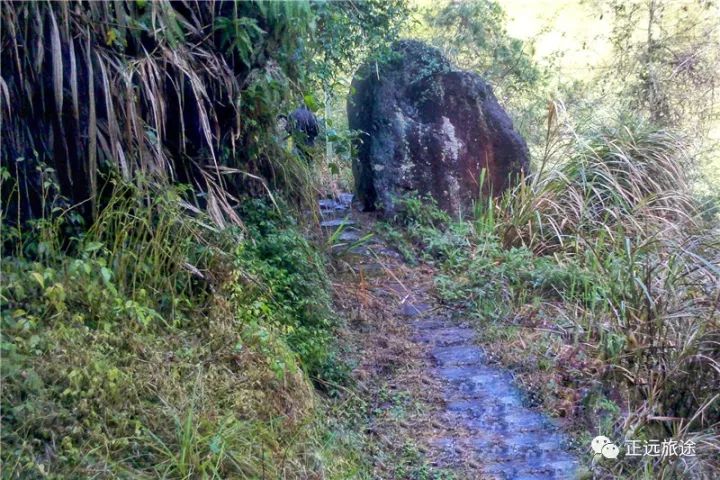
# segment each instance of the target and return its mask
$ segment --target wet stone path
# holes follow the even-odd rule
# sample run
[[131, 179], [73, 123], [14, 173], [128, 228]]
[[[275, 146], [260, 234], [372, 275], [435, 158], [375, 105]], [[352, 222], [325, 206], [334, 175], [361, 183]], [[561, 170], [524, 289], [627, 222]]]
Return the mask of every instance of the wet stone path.
[[[427, 352], [428, 359], [426, 375], [437, 380], [444, 403], [433, 422], [441, 426], [439, 435], [427, 440], [430, 456], [439, 467], [457, 467], [466, 472], [468, 461], [473, 465], [471, 478], [506, 480], [551, 480], [576, 478], [579, 464], [567, 447], [567, 440], [551, 418], [525, 405], [521, 391], [515, 384], [510, 372], [489, 362], [483, 350], [477, 344], [475, 331], [471, 325], [457, 322], [448, 314], [436, 307], [431, 293], [423, 289], [401, 284], [389, 277], [383, 288], [395, 291], [402, 299], [397, 312], [411, 324], [412, 341]], [[351, 197], [346, 194], [336, 201], [328, 200], [321, 202], [322, 226], [328, 228], [343, 227], [346, 237], [357, 238], [367, 232], [361, 232], [352, 218]], [[387, 250], [386, 246], [376, 243], [375, 248]], [[359, 257], [367, 254], [362, 250], [358, 250]]]

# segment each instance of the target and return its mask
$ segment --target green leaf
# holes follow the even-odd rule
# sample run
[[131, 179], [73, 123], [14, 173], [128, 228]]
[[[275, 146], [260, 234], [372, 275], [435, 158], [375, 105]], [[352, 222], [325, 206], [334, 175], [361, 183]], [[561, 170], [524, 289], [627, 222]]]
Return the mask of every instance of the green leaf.
[[307, 94], [303, 97], [305, 105], [312, 111], [316, 111], [320, 108], [319, 107], [313, 95], [311, 94]]
[[105, 283], [109, 283], [112, 278], [112, 272], [109, 268], [105, 267], [101, 267], [101, 274]]
[[211, 443], [210, 444], [210, 449], [213, 454], [218, 454], [221, 452], [222, 448], [222, 440], [219, 435], [215, 435], [212, 439]]
[[40, 273], [36, 272], [31, 272], [30, 274], [35, 281], [40, 285], [40, 287], [44, 289], [44, 279], [42, 275]]
[[84, 246], [84, 252], [89, 253], [94, 252], [102, 248], [103, 244], [100, 242], [90, 242]]

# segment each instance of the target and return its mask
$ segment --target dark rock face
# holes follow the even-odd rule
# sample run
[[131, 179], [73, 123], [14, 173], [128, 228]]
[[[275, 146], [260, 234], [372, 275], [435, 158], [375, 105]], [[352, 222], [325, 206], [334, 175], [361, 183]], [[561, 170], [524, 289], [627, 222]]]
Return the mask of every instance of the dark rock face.
[[[438, 50], [415, 41], [400, 41], [393, 46], [394, 57], [383, 64], [369, 64], [362, 67], [355, 76], [348, 104], [349, 128], [363, 132], [356, 142], [357, 157], [353, 164], [357, 195], [365, 208], [371, 210], [378, 208], [388, 214], [394, 211], [394, 198], [410, 191], [434, 197], [441, 208], [456, 216], [467, 209], [480, 195], [501, 194], [520, 173], [528, 170], [528, 151], [525, 142], [513, 128], [511, 120], [498, 103], [489, 86], [476, 74], [455, 69]], [[486, 168], [484, 185], [480, 186], [481, 172]]]

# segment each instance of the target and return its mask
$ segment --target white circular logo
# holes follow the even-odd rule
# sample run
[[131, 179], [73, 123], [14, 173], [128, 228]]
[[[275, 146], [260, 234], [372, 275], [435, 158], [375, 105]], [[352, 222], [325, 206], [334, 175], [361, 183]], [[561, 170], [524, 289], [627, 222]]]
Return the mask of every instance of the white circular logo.
[[603, 436], [597, 436], [592, 440], [591, 445], [592, 450], [596, 454], [600, 454], [604, 457], [610, 459], [614, 459], [618, 457], [619, 453], [619, 448], [610, 441], [607, 437]]
[[618, 457], [619, 452], [619, 448], [615, 444], [609, 443], [602, 448], [601, 452], [604, 457], [610, 459], [614, 459]]

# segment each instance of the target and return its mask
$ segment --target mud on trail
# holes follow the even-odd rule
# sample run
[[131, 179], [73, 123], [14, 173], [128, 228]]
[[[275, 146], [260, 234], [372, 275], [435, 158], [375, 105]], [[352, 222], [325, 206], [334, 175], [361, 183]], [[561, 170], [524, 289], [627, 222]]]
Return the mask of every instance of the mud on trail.
[[[336, 307], [345, 314], [349, 324], [342, 343], [353, 346], [354, 375], [364, 396], [370, 399], [368, 431], [380, 446], [372, 453], [376, 478], [437, 478], [543, 480], [576, 478], [579, 462], [567, 447], [567, 440], [551, 418], [527, 406], [509, 371], [490, 362], [476, 340], [474, 327], [462, 320], [462, 316], [438, 303], [433, 292], [433, 270], [429, 265], [409, 266], [376, 235], [365, 242], [357, 242], [374, 229], [373, 215], [351, 210], [349, 195], [337, 201], [321, 201], [321, 211], [326, 237], [334, 239], [333, 278]], [[418, 467], [417, 462], [425, 460], [426, 466]]]

